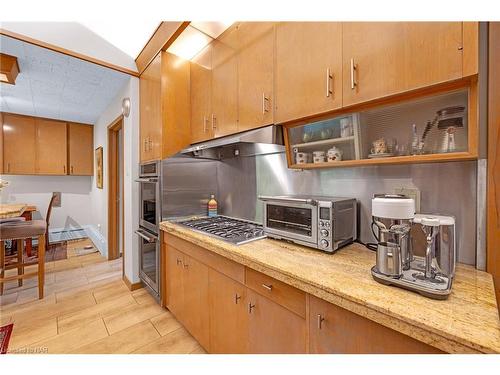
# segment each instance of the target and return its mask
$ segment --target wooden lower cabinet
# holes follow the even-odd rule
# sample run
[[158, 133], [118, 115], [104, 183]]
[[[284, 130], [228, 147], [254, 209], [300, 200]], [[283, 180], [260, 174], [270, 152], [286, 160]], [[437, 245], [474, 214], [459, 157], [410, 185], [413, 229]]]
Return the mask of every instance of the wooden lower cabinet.
[[167, 306], [176, 317], [204, 348], [208, 350], [209, 340], [208, 288], [208, 267], [172, 247], [168, 247], [167, 264]]
[[306, 353], [306, 320], [293, 313], [287, 309], [248, 288], [247, 293], [249, 314], [248, 347], [248, 352], [257, 354], [262, 353], [288, 354], [297, 353]]
[[[225, 354], [250, 353], [256, 354], [265, 353], [287, 354], [298, 353], [355, 353], [364, 354], [389, 353], [393, 354], [408, 353], [442, 353], [440, 350], [325, 301], [310, 295], [268, 276], [240, 265], [180, 238], [167, 234], [164, 238], [162, 258], [165, 262], [165, 288], [163, 297], [168, 308], [194, 337], [208, 352]], [[240, 271], [247, 273], [244, 279]]]
[[248, 331], [249, 317], [247, 305], [247, 288], [242, 284], [214, 270], [209, 270], [209, 287], [210, 341], [210, 352], [222, 354], [239, 354], [248, 352]]
[[359, 354], [421, 354], [442, 353], [440, 350], [393, 330], [315, 297], [309, 296], [309, 353], [318, 353]]

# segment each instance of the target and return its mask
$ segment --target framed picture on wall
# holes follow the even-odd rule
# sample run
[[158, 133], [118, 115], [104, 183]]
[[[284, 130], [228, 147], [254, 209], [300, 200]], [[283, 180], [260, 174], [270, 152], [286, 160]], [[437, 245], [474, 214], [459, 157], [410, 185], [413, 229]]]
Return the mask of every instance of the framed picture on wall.
[[103, 189], [103, 148], [104, 147], [100, 146], [95, 149], [95, 171], [96, 183], [96, 187], [100, 189]]

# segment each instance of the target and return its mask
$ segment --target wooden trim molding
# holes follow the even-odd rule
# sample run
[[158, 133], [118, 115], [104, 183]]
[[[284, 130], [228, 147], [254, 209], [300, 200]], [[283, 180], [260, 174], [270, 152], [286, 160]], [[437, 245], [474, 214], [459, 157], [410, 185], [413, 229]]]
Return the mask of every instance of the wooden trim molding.
[[161, 50], [166, 50], [188, 26], [190, 22], [188, 21], [181, 22], [162, 22], [155, 31], [139, 54], [135, 60], [140, 75], [143, 72], [155, 57]]
[[489, 22], [489, 40], [488, 97], [488, 154], [487, 209], [487, 271], [492, 274], [494, 281], [497, 300], [500, 303], [500, 93], [499, 89], [500, 85], [500, 22]]
[[129, 290], [132, 291], [142, 288], [143, 288], [143, 285], [141, 281], [134, 283], [132, 283], [124, 274], [122, 279], [126, 285]]
[[139, 72], [123, 67], [98, 59], [73, 51], [48, 43], [39, 40], [17, 33], [0, 28], [0, 35], [3, 35], [44, 48], [76, 58], [95, 64], [117, 71], [133, 76], [137, 77], [139, 76]]

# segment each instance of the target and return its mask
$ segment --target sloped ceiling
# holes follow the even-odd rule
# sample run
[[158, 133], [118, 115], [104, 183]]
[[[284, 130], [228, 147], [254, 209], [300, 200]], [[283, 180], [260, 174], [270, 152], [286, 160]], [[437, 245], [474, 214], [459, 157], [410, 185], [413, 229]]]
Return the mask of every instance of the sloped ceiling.
[[0, 51], [17, 57], [20, 69], [15, 85], [0, 83], [0, 111], [94, 124], [100, 115], [131, 77], [126, 74], [97, 65], [5, 36], [0, 34]]

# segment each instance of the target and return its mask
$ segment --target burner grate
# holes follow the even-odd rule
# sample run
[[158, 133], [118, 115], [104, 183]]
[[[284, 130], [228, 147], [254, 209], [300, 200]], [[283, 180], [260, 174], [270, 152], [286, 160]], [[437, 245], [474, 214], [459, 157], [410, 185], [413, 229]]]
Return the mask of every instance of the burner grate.
[[265, 238], [264, 231], [262, 225], [239, 219], [222, 216], [217, 216], [217, 217], [193, 219], [179, 222], [179, 224], [190, 228], [194, 230], [238, 245], [255, 240]]

